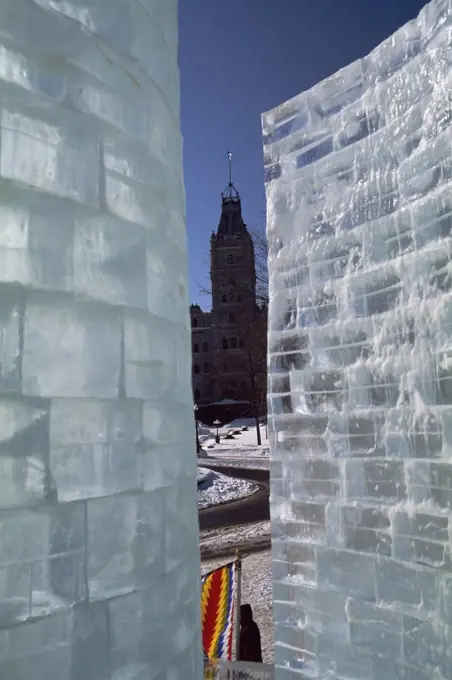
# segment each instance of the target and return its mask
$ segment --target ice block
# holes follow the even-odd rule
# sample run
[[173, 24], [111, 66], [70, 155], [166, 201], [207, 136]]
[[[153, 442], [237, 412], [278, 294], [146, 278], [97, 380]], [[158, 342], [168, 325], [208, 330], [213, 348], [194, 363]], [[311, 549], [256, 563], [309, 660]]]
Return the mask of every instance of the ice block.
[[198, 680], [202, 673], [200, 626], [200, 579], [196, 493], [196, 461], [191, 382], [191, 348], [187, 288], [187, 263], [177, 53], [177, 0], [0, 0], [0, 678], [10, 680]]
[[263, 115], [270, 274], [269, 340], [269, 402], [271, 439], [274, 608], [276, 623], [276, 679], [281, 680], [443, 680], [452, 677], [452, 563], [451, 556], [452, 461], [452, 199], [451, 55], [452, 37], [452, 6], [449, 0], [433, 0], [411, 21], [366, 56], [308, 90]]

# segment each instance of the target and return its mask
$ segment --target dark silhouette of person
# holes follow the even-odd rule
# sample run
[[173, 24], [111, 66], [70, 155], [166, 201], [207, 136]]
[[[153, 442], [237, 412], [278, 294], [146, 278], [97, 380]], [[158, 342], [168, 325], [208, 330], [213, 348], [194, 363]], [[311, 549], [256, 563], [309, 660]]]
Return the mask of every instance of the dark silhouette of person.
[[262, 663], [261, 637], [259, 628], [253, 617], [252, 609], [250, 604], [243, 604], [240, 608], [240, 629], [239, 652], [239, 661], [244, 661]]

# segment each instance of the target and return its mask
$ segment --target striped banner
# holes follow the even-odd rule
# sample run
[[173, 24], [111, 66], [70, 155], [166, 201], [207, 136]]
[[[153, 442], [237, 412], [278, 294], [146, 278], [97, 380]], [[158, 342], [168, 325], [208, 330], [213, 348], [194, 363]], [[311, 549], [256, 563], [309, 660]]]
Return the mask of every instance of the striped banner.
[[206, 654], [210, 659], [232, 660], [233, 623], [234, 611], [234, 600], [236, 584], [236, 562], [232, 562], [207, 574], [202, 577], [201, 608], [203, 647]]

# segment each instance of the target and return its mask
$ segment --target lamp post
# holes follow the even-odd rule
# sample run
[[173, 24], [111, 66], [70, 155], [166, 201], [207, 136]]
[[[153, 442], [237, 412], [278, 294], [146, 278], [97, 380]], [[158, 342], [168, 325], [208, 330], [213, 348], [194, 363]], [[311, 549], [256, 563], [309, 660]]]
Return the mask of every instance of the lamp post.
[[220, 441], [218, 429], [220, 425], [221, 427], [221, 422], [217, 419], [216, 419], [213, 424], [216, 428], [216, 435], [215, 440], [218, 445]]
[[194, 407], [194, 413], [196, 429], [196, 453], [199, 454], [200, 448], [199, 438], [198, 421], [198, 408], [199, 408], [197, 404], [195, 404]]

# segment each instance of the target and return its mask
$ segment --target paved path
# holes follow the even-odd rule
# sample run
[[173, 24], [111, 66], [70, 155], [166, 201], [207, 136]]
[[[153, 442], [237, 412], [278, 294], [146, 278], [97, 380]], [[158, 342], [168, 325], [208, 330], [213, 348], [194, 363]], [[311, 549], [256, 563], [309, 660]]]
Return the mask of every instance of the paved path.
[[[245, 479], [256, 482], [259, 486], [258, 491], [245, 498], [220, 505], [199, 510], [199, 522], [201, 530], [226, 526], [242, 524], [270, 519], [269, 504], [269, 470], [218, 466], [209, 463], [208, 467], [225, 475], [237, 478]], [[205, 464], [203, 459], [201, 465]]]

